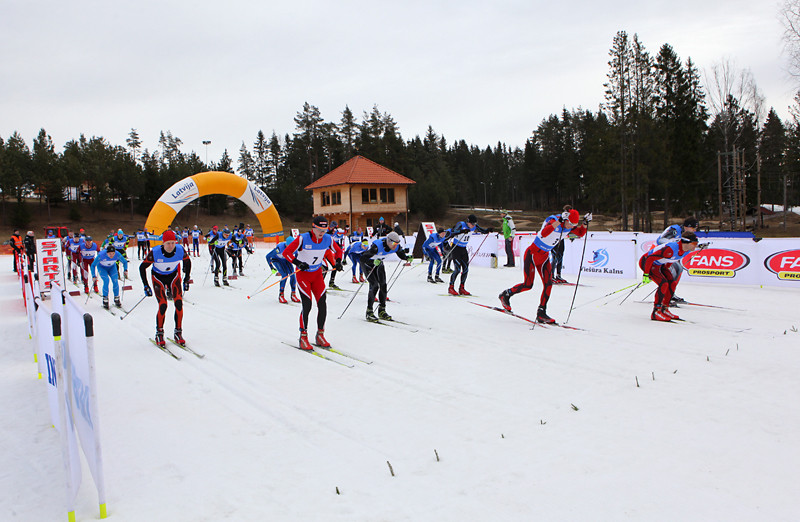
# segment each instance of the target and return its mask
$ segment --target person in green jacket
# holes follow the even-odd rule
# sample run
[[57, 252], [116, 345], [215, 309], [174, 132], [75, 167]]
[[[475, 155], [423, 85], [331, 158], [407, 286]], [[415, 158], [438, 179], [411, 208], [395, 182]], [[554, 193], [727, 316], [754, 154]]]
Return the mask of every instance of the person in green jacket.
[[507, 264], [503, 265], [506, 267], [515, 267], [515, 258], [513, 250], [513, 242], [516, 231], [515, 225], [512, 218], [508, 212], [503, 211], [502, 224], [502, 232], [505, 239], [505, 249], [507, 257]]

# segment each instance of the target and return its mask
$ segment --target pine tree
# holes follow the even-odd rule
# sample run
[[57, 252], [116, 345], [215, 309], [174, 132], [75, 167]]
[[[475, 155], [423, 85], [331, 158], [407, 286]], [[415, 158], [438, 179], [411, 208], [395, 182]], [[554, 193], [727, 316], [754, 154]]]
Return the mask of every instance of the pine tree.
[[52, 218], [51, 209], [51, 201], [61, 201], [63, 192], [64, 178], [60, 171], [57, 167], [58, 159], [51, 137], [42, 128], [33, 143], [32, 165], [34, 175], [33, 179], [41, 197], [43, 196], [46, 201], [48, 218]]
[[258, 185], [258, 180], [256, 172], [256, 162], [248, 150], [245, 143], [242, 141], [238, 163], [238, 174], [249, 181], [254, 182]]
[[131, 130], [126, 141], [127, 146], [131, 149], [133, 157], [134, 163], [137, 159], [137, 152], [141, 145], [141, 141], [138, 133], [135, 128], [131, 128]]
[[253, 154], [251, 157], [253, 164], [253, 181], [262, 189], [266, 188], [268, 184], [270, 175], [269, 160], [269, 148], [263, 131], [259, 130], [253, 146]]

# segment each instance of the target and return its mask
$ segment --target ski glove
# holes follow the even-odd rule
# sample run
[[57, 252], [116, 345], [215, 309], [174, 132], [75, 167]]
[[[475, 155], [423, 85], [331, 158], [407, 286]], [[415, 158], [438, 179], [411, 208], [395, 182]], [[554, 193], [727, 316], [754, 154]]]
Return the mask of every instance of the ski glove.
[[298, 270], [306, 271], [310, 268], [309, 264], [303, 261], [300, 262], [295, 265], [300, 269]]
[[373, 266], [376, 267], [380, 265], [381, 263], [381, 259], [376, 259], [374, 260], [373, 261]]
[[272, 275], [274, 275], [278, 272], [277, 269], [273, 268], [271, 270]]
[[493, 227], [490, 227], [486, 229], [486, 233], [489, 234], [494, 232], [494, 231]]
[[649, 284], [651, 280], [650, 279], [649, 274], [643, 274], [642, 283], [646, 285], [647, 284]]
[[334, 267], [336, 271], [343, 271], [343, 267], [342, 262], [341, 260], [337, 260], [335, 265]]
[[189, 289], [189, 282], [188, 280], [184, 280], [183, 283], [183, 288], [184, 292], [188, 291]]
[[567, 221], [569, 217], [569, 211], [563, 211], [561, 215], [561, 220], [563, 221]]
[[144, 288], [144, 292], [146, 297], [149, 297], [153, 295], [153, 293], [151, 288], [149, 285], [145, 285]]
[[592, 221], [593, 217], [591, 212], [587, 212], [589, 213], [585, 214], [584, 219], [585, 223], [587, 224]]

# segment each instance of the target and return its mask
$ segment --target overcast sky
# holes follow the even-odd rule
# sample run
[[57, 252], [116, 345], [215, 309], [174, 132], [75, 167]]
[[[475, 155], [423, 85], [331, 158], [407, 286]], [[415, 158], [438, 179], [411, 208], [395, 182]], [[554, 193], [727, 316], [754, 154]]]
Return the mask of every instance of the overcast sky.
[[344, 1], [140, 0], [135, 2], [2, 0], [0, 14], [0, 137], [19, 131], [29, 145], [41, 127], [47, 129], [60, 153], [65, 142], [83, 133], [123, 145], [131, 128], [137, 129], [145, 147], [156, 150], [160, 131], [169, 131], [182, 140], [184, 152], [195, 150], [205, 160], [204, 140], [209, 140], [208, 161], [217, 161], [226, 147], [235, 162], [243, 140], [250, 149], [258, 130], [283, 136], [294, 131], [293, 118], [306, 101], [320, 109], [324, 120], [338, 122], [347, 105], [359, 119], [375, 105], [393, 116], [406, 140], [425, 133], [429, 125], [451, 143], [458, 138], [482, 147], [500, 142], [520, 147], [543, 119], [566, 108], [596, 109], [603, 100], [611, 41], [620, 29], [636, 35], [653, 56], [668, 42], [683, 61], [690, 57], [702, 71], [727, 58], [741, 69], [750, 69], [767, 102], [785, 119], [796, 88], [785, 71], [778, 3], [770, 0], [574, 1]]

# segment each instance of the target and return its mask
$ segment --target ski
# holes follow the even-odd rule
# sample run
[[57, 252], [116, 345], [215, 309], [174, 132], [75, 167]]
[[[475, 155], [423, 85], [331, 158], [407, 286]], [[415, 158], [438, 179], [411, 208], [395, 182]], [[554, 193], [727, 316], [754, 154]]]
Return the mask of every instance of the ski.
[[197, 352], [196, 352], [188, 346], [186, 345], [182, 345], [180, 344], [172, 338], [168, 338], [169, 341], [177, 346], [182, 349], [192, 354], [201, 359], [205, 357], [205, 354], [201, 354]]
[[161, 346], [157, 344], [155, 340], [152, 338], [148, 338], [152, 344], [156, 346], [157, 348], [166, 353], [172, 357], [177, 360], [178, 360], [182, 359], [178, 355], [174, 353], [165, 346]]
[[[399, 329], [414, 333], [418, 332], [418, 329], [410, 325], [396, 321], [390, 320], [392, 321], [384, 320], [372, 321], [364, 319], [368, 323], [381, 325]], [[397, 324], [391, 324], [395, 322]]]
[[353, 368], [355, 366], [353, 364], [349, 364], [344, 362], [328, 356], [315, 350], [304, 350], [300, 348], [297, 344], [290, 343], [285, 341], [281, 341], [282, 343], [294, 348], [302, 352], [319, 357], [319, 358], [335, 363], [349, 368]]
[[346, 357], [355, 361], [360, 362], [364, 364], [373, 364], [373, 361], [369, 360], [365, 360], [347, 352], [343, 352], [338, 350], [331, 347], [326, 347], [318, 346], [318, 348], [334, 353], [341, 356]]
[[678, 302], [676, 307], [680, 307], [684, 305], [688, 305], [695, 306], [713, 308], [726, 310], [737, 311], [746, 311], [748, 310], [741, 309], [722, 306], [705, 304], [683, 301], [685, 302]]
[[109, 312], [112, 316], [117, 316], [111, 307], [107, 308], [101, 306], [105, 311]]
[[537, 326], [546, 328], [553, 327], [558, 327], [571, 330], [580, 331], [587, 331], [584, 329], [559, 323], [543, 323], [520, 315], [500, 307], [486, 305], [472, 301], [469, 301], [473, 304], [486, 308], [498, 311], [499, 312], [516, 317]]
[[462, 294], [457, 295], [453, 295], [448, 293], [449, 294], [437, 294], [440, 296], [451, 297], [470, 298], [478, 298], [481, 296], [473, 295], [474, 294], [466, 295], [460, 295]]
[[703, 327], [711, 327], [730, 332], [735, 333], [742, 333], [752, 329], [750, 328], [741, 328], [731, 327], [709, 323], [695, 321], [681, 318], [676, 318], [678, 319], [673, 319], [669, 322], [682, 322], [691, 324]]

